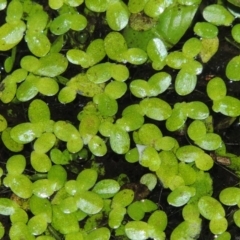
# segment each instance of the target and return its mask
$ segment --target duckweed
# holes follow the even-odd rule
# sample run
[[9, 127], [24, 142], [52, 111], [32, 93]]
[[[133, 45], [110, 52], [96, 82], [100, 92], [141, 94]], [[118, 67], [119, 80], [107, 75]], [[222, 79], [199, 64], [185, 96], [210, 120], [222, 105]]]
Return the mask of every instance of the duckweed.
[[[206, 67], [218, 51], [222, 43], [222, 26], [229, 31], [228, 43], [239, 49], [239, 25], [236, 21], [239, 4], [237, 0], [211, 4], [206, 4], [199, 0], [158, 1], [152, 0], [107, 1], [81, 0], [50, 0], [44, 5], [40, 2], [13, 0], [9, 2], [2, 0], [0, 4], [0, 56], [2, 60], [0, 79], [0, 98], [1, 102], [0, 131], [2, 140], [0, 178], [2, 192], [8, 192], [10, 197], [0, 197], [0, 214], [11, 221], [10, 229], [0, 222], [0, 238], [7, 236], [11, 239], [67, 239], [108, 240], [112, 238], [137, 240], [154, 239], [197, 239], [207, 219], [209, 223], [209, 230], [216, 239], [231, 239], [230, 233], [226, 231], [230, 222], [223, 205], [234, 206], [233, 221], [236, 227], [240, 227], [240, 191], [238, 186], [230, 186], [221, 190], [219, 196], [213, 195], [215, 178], [211, 177], [212, 171], [221, 164], [220, 157], [228, 160], [226, 166], [235, 174], [239, 174], [239, 157], [228, 152], [221, 130], [222, 123], [215, 125], [216, 116], [227, 116], [229, 126], [240, 117], [240, 101], [229, 85], [239, 81], [239, 56], [232, 55], [224, 67], [225, 75], [221, 77], [218, 70], [213, 75], [205, 76]], [[166, 204], [182, 210], [183, 221], [168, 229], [172, 221], [165, 211]], [[113, 161], [115, 169], [125, 159], [128, 167], [133, 167], [134, 174], [114, 176]]]

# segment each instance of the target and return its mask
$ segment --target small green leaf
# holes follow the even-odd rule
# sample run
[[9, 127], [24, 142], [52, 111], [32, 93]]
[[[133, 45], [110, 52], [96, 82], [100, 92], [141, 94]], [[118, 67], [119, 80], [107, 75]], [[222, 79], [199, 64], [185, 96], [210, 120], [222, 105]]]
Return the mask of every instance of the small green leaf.
[[195, 188], [196, 192], [195, 196], [194, 196], [190, 199], [189, 203], [198, 203], [199, 199], [203, 196], [211, 196], [213, 191], [213, 182], [212, 178], [211, 178], [209, 173], [202, 171], [196, 171], [196, 179], [194, 183], [190, 186]]
[[76, 180], [69, 180], [65, 183], [64, 188], [68, 194], [73, 196], [74, 195], [77, 193], [78, 183]]
[[76, 179], [76, 180], [78, 184], [78, 189], [82, 191], [86, 191], [93, 187], [95, 184], [97, 180], [98, 175], [96, 171], [92, 169], [85, 169], [79, 173]]
[[206, 135], [201, 138], [195, 140], [195, 144], [199, 146], [205, 150], [212, 151], [217, 149], [221, 146], [222, 142], [222, 141], [221, 137], [217, 134], [213, 133], [207, 133]]
[[119, 228], [119, 225], [120, 227], [122, 221], [123, 221], [124, 216], [126, 213], [126, 208], [125, 208], [121, 206], [117, 206], [115, 207], [110, 211], [109, 215], [108, 224], [111, 228], [115, 229]]
[[193, 221], [199, 219], [200, 212], [199, 212], [197, 204], [188, 204], [184, 206], [182, 211], [182, 215], [185, 221]]
[[154, 211], [158, 208], [157, 204], [152, 201], [148, 199], [142, 199], [141, 201], [140, 199], [141, 208], [145, 213], [146, 211], [146, 213]]
[[189, 162], [193, 162], [198, 158], [199, 154], [203, 153], [203, 150], [198, 147], [191, 145], [186, 145], [177, 149], [176, 154], [177, 158], [181, 161], [188, 163]]
[[149, 91], [150, 91], [149, 87], [150, 89], [148, 82], [144, 80], [140, 79], [135, 79], [137, 80], [133, 80], [130, 84], [130, 90], [132, 94], [136, 97], [141, 98], [145, 98], [143, 97], [149, 96]]
[[19, 83], [25, 80], [28, 74], [28, 73], [25, 69], [21, 68], [14, 70], [11, 75], [12, 79], [17, 83]]
[[150, 39], [147, 45], [147, 50], [146, 50], [149, 57], [152, 61], [157, 63], [160, 62], [160, 63], [164, 61], [168, 54], [167, 49], [164, 43], [161, 39], [157, 38], [154, 38]]
[[105, 12], [107, 10], [108, 4], [108, 0], [102, 0], [101, 2], [97, 2], [94, 0], [85, 0], [85, 3], [88, 9], [89, 8], [91, 11], [96, 12]]
[[170, 53], [169, 53], [166, 58], [166, 64], [170, 67], [174, 69], [180, 69], [186, 64], [188, 60], [182, 52], [178, 51], [174, 51]]
[[120, 64], [116, 64], [112, 63], [111, 66], [111, 75], [114, 80], [122, 82], [126, 81], [129, 77], [129, 72], [128, 68], [124, 65]]
[[37, 9], [36, 11], [32, 11], [28, 17], [27, 20], [27, 27], [29, 31], [37, 33], [43, 32], [47, 25], [49, 20], [49, 16], [48, 16], [47, 12], [46, 12], [41, 9]]
[[57, 205], [53, 205], [53, 213], [52, 222], [51, 224], [53, 228], [62, 234], [67, 234], [75, 232], [79, 232], [79, 224], [76, 216], [75, 213], [72, 213], [66, 214], [61, 211], [59, 206]]
[[207, 93], [210, 99], [214, 101], [215, 100], [219, 100], [224, 97], [225, 97], [227, 92], [227, 88], [225, 83], [223, 79], [218, 77], [215, 77], [208, 82], [207, 87]]
[[25, 123], [21, 123], [17, 125], [11, 129], [10, 134], [11, 138], [18, 143], [23, 144], [25, 144], [30, 142], [34, 140], [35, 138], [40, 136], [41, 132], [41, 130], [38, 125], [31, 123], [27, 122]]
[[178, 73], [175, 82], [175, 89], [178, 95], [179, 94], [180, 96], [184, 96], [189, 94], [194, 91], [195, 88], [197, 83], [197, 77], [194, 71], [188, 67], [187, 67], [182, 68]]
[[80, 135], [78, 131], [71, 123], [64, 121], [57, 121], [54, 125], [54, 133], [58, 139], [59, 139], [66, 142], [70, 140], [73, 136], [80, 137]]
[[82, 191], [77, 195], [75, 196], [77, 201], [77, 205], [79, 209], [88, 214], [95, 214], [101, 211], [104, 205], [104, 203], [101, 197], [97, 194], [93, 192], [87, 191]]
[[153, 227], [158, 229], [162, 231], [164, 231], [167, 225], [168, 220], [167, 215], [164, 211], [160, 210], [157, 210], [153, 212], [150, 216], [148, 220], [148, 224]]
[[193, 221], [184, 221], [179, 224], [172, 232], [170, 238], [172, 239], [170, 240], [188, 239], [194, 239], [198, 238], [199, 235], [201, 231], [201, 219], [197, 219]]
[[114, 99], [118, 99], [120, 98], [126, 93], [127, 89], [127, 84], [125, 82], [117, 81], [111, 81], [111, 82], [107, 84], [104, 90], [104, 92], [112, 98]]
[[77, 93], [76, 89], [75, 89], [71, 87], [65, 87], [61, 89], [58, 95], [58, 99], [62, 104], [66, 104], [74, 101], [76, 97]]
[[[87, 25], [87, 20], [85, 16], [77, 12], [74, 13], [73, 13], [69, 16], [70, 24], [70, 28], [75, 31], [81, 31], [85, 29]], [[83, 2], [83, 0], [79, 0], [82, 2]], [[72, 4], [75, 5], [79, 5], [77, 4]], [[72, 1], [69, 2], [73, 3]]]
[[22, 174], [16, 175], [10, 175], [10, 174], [3, 180], [7, 182], [8, 182], [8, 188], [9, 186], [12, 191], [14, 193], [15, 193], [18, 197], [26, 199], [30, 197], [32, 197], [31, 196], [33, 192], [33, 184], [27, 176]]
[[47, 104], [43, 101], [39, 99], [34, 99], [30, 104], [28, 110], [28, 117], [30, 121], [30, 122], [34, 123], [46, 121], [50, 120], [50, 110]]
[[49, 2], [48, 3], [50, 8], [55, 10], [60, 9], [63, 5], [63, 0], [49, 0]]
[[200, 212], [203, 217], [209, 220], [220, 218], [225, 216], [225, 211], [220, 202], [213, 198], [213, 197], [208, 196], [205, 196], [201, 197], [198, 203], [198, 207]]
[[185, 205], [189, 200], [191, 197], [195, 195], [195, 189], [187, 186], [179, 186], [171, 192], [168, 196], [167, 200], [169, 204], [173, 206], [178, 207]]
[[[89, 77], [85, 74], [79, 73], [81, 74], [78, 74], [72, 78], [71, 78], [69, 82], [67, 82], [67, 86], [68, 87], [62, 88], [66, 90], [63, 95], [67, 100], [68, 96], [68, 93], [71, 97], [71, 91], [74, 91], [76, 97], [76, 93], [80, 94], [80, 95], [88, 97], [92, 97], [99, 93], [102, 93], [105, 86], [105, 84], [103, 83], [93, 83], [94, 79], [88, 78]], [[67, 88], [69, 89], [67, 90], [66, 88]], [[68, 88], [70, 87], [71, 89]], [[65, 95], [66, 93], [66, 97]]]
[[115, 194], [112, 200], [111, 206], [112, 208], [119, 207], [126, 207], [131, 204], [134, 198], [134, 194], [133, 190], [129, 189], [123, 189], [121, 190]]
[[105, 141], [100, 137], [96, 135], [97, 136], [93, 136], [88, 143], [89, 150], [91, 151], [93, 155], [97, 156], [101, 157], [99, 156], [104, 156], [107, 152], [107, 147]]
[[99, 129], [100, 123], [101, 122], [99, 117], [97, 115], [93, 114], [87, 114], [82, 117], [79, 127], [79, 132], [84, 142], [84, 144], [88, 144], [92, 137], [96, 135]]
[[196, 180], [197, 174], [196, 175], [196, 170], [193, 169], [190, 164], [187, 164], [183, 162], [180, 162], [178, 165], [179, 176], [181, 176], [183, 178], [185, 185], [189, 185], [193, 184]]
[[197, 22], [194, 27], [194, 31], [199, 37], [208, 38], [213, 38], [217, 36], [218, 34], [218, 28], [214, 25], [210, 23], [206, 22]]
[[148, 16], [152, 18], [156, 18], [159, 17], [159, 16], [165, 9], [167, 5], [167, 3], [163, 1], [159, 1], [149, 0], [149, 2], [148, 0], [144, 6], [144, 13]]
[[45, 34], [41, 32], [39, 33], [31, 32], [27, 31], [27, 33], [25, 37], [25, 42], [26, 40], [29, 49], [34, 55], [38, 57], [42, 57], [46, 55], [50, 50], [51, 46], [51, 44], [49, 40]]
[[39, 66], [34, 73], [38, 75], [49, 77], [54, 77], [60, 75], [67, 69], [68, 63], [67, 59], [61, 54], [59, 53], [50, 53], [45, 56], [40, 58], [39, 61]]
[[197, 140], [202, 138], [206, 135], [207, 131], [206, 127], [203, 121], [199, 120], [194, 120], [188, 127], [187, 132], [189, 137], [193, 140]]
[[44, 132], [46, 133], [44, 133], [35, 141], [33, 146], [34, 150], [40, 153], [45, 153], [49, 151], [54, 145], [56, 141], [56, 138], [54, 134], [52, 133]]
[[0, 211], [1, 215], [5, 215], [6, 216], [14, 214], [14, 213], [17, 209], [18, 205], [13, 201], [8, 198], [1, 197], [0, 200]]
[[176, 139], [168, 136], [164, 136], [164, 137], [157, 139], [155, 143], [154, 144], [155, 149], [158, 150], [164, 150], [169, 151], [173, 149], [177, 144], [177, 143]]
[[229, 206], [233, 206], [238, 204], [240, 200], [240, 189], [237, 187], [228, 187], [224, 189], [220, 192], [219, 198], [221, 202], [225, 205]]
[[227, 116], [234, 117], [236, 117], [240, 115], [240, 100], [231, 96], [224, 96], [224, 97], [218, 100], [213, 101], [213, 105], [212, 107], [213, 111], [218, 113], [219, 112]]
[[218, 37], [214, 37], [216, 38], [202, 38], [201, 41], [202, 46], [200, 54], [200, 57], [203, 63], [207, 63], [214, 55], [217, 51], [219, 47], [219, 41]]
[[73, 135], [67, 142], [67, 150], [71, 153], [76, 153], [80, 151], [83, 147], [83, 141], [81, 137], [79, 136], [77, 136]]
[[122, 61], [122, 56], [121, 58], [122, 53], [126, 51], [127, 49], [127, 44], [122, 34], [118, 32], [111, 32], [105, 37], [104, 42], [104, 47], [107, 55], [110, 59], [118, 61]]
[[10, 219], [12, 224], [17, 222], [21, 222], [26, 223], [28, 222], [28, 215], [26, 211], [21, 208], [17, 208], [14, 213], [10, 215]]
[[62, 188], [64, 185], [67, 179], [67, 173], [65, 169], [65, 168], [60, 165], [52, 165], [47, 174], [47, 178], [54, 184], [54, 190], [56, 191]]
[[186, 103], [178, 103], [178, 105], [179, 107], [174, 106], [174, 110], [173, 108], [171, 115], [166, 121], [166, 128], [170, 131], [175, 131], [181, 129], [184, 125], [187, 118], [186, 110]]
[[24, 145], [13, 140], [10, 135], [11, 129], [12, 128], [7, 128], [2, 132], [1, 137], [1, 139], [6, 148], [13, 152], [18, 152], [22, 151], [22, 150], [24, 146]]
[[1, 0], [0, 3], [0, 10], [4, 10], [6, 8], [7, 4], [7, 0]]
[[89, 80], [97, 84], [106, 82], [106, 81], [110, 80], [111, 76], [111, 70], [110, 72], [111, 64], [108, 62], [104, 63], [100, 63], [96, 65], [93, 66], [87, 70], [86, 75]]
[[40, 64], [39, 59], [31, 55], [27, 55], [23, 57], [20, 62], [21, 67], [26, 70], [30, 72], [34, 72], [35, 71], [39, 68]]
[[178, 161], [175, 155], [172, 151], [161, 151], [159, 154], [159, 156], [161, 160], [161, 164], [159, 168], [158, 170], [157, 168], [156, 174], [165, 188], [168, 188], [170, 185], [171, 180], [178, 174]]
[[132, 220], [139, 221], [143, 219], [145, 214], [144, 210], [141, 207], [141, 203], [140, 201], [136, 201], [134, 202], [129, 205], [127, 209], [127, 213]]
[[106, 53], [104, 47], [104, 43], [103, 39], [99, 38], [100, 39], [94, 39], [88, 46], [86, 50], [87, 55], [91, 58], [91, 65], [94, 65], [99, 62], [105, 57]]
[[199, 153], [199, 154], [195, 160], [196, 167], [201, 170], [203, 171], [207, 171], [211, 169], [213, 167], [214, 163], [214, 162], [211, 156], [204, 152], [203, 153]]
[[226, 75], [230, 80], [235, 81], [239, 81], [240, 79], [239, 75], [236, 73], [239, 71], [240, 67], [240, 56], [236, 56], [232, 58], [228, 63], [226, 69]]
[[140, 183], [146, 185], [151, 192], [155, 187], [157, 184], [157, 178], [155, 174], [151, 173], [147, 173], [143, 175], [140, 180]]
[[103, 136], [108, 137], [111, 135], [112, 129], [114, 126], [112, 122], [108, 121], [102, 121], [99, 127], [99, 131]]
[[63, 165], [67, 164], [71, 161], [71, 157], [69, 152], [66, 150], [63, 152], [61, 151], [57, 148], [53, 148], [50, 152], [50, 157], [52, 162], [56, 164], [60, 164]]
[[105, 93], [100, 93], [96, 95], [95, 95], [93, 99], [93, 102], [96, 104], [99, 111], [103, 116], [108, 117], [114, 116], [117, 112], [118, 108], [118, 104], [116, 100], [116, 99], [111, 98], [110, 96]]
[[6, 58], [4, 62], [4, 68], [7, 73], [11, 72], [12, 71], [15, 59], [11, 56], [10, 56]]
[[124, 2], [120, 1], [118, 1], [111, 3], [108, 7], [106, 13], [106, 20], [110, 28], [115, 31], [119, 31], [123, 29], [128, 23], [129, 18], [129, 14], [128, 9]]
[[4, 116], [0, 114], [0, 132], [4, 131], [7, 127], [7, 121]]
[[235, 211], [233, 217], [235, 223], [239, 228], [240, 224], [240, 210], [236, 210], [238, 211]]
[[[139, 157], [139, 162], [142, 166], [147, 167], [152, 171], [156, 171], [160, 166], [161, 162], [161, 160], [156, 149], [150, 146], [146, 146], [148, 147], [144, 147], [143, 151], [139, 150], [140, 159]], [[138, 148], [138, 145], [137, 146]]]
[[53, 20], [50, 25], [50, 31], [55, 35], [60, 35], [65, 33], [70, 29], [71, 23], [71, 19], [70, 21], [71, 15], [70, 13], [65, 13], [63, 14], [62, 14], [53, 19]]
[[210, 231], [214, 234], [221, 234], [226, 231], [228, 226], [228, 222], [226, 218], [224, 217], [220, 217], [222, 218], [212, 219], [211, 220], [209, 224], [209, 227]]
[[10, 157], [7, 161], [6, 166], [6, 168], [9, 174], [16, 175], [23, 173], [24, 169], [25, 171], [26, 164], [26, 160], [24, 156], [20, 154], [16, 155], [14, 155]]
[[73, 64], [79, 65], [84, 68], [87, 68], [91, 66], [91, 57], [85, 52], [81, 50], [77, 49], [71, 49], [67, 52], [66, 56], [69, 62], [71, 62]]
[[56, 80], [52, 78], [47, 77], [43, 77], [42, 79], [41, 77], [37, 84], [37, 88], [39, 92], [40, 93], [46, 96], [52, 96], [56, 94], [59, 90], [59, 86]]
[[171, 115], [172, 111], [171, 107], [168, 103], [161, 99], [157, 98], [148, 98], [141, 101], [140, 104], [141, 107], [146, 116], [152, 119], [160, 121], [165, 120]]
[[202, 46], [201, 42], [198, 38], [192, 37], [193, 38], [189, 38], [184, 44], [182, 50], [183, 53], [186, 57], [191, 58], [196, 56], [200, 53]]
[[112, 179], [104, 179], [100, 181], [96, 183], [97, 184], [93, 187], [92, 191], [98, 194], [100, 197], [105, 198], [110, 198], [112, 197], [119, 191], [120, 187], [119, 183], [116, 181]]
[[113, 151], [119, 154], [123, 154], [127, 153], [130, 147], [130, 138], [128, 132], [127, 132], [121, 128], [117, 125], [115, 125], [112, 129], [111, 133], [110, 134], [110, 145]]
[[122, 54], [123, 59], [124, 63], [126, 61], [134, 65], [140, 65], [146, 62], [148, 58], [147, 53], [143, 50], [139, 48], [130, 48]]
[[145, 3], [146, 5], [147, 0], [129, 0], [128, 3], [128, 8], [131, 13], [137, 13], [141, 12], [144, 8]]
[[38, 214], [40, 215], [36, 215], [29, 219], [29, 220], [27, 224], [29, 231], [34, 235], [39, 235], [43, 233], [47, 228], [47, 223], [46, 218], [44, 214]]
[[125, 160], [130, 163], [134, 163], [139, 161], [139, 153], [137, 148], [132, 148], [134, 149], [130, 149], [125, 155]]
[[149, 92], [148, 96], [156, 96], [164, 92], [168, 89], [171, 84], [172, 79], [170, 74], [169, 74], [165, 72], [158, 72], [151, 76], [148, 81], [149, 87]]
[[218, 26], [222, 25], [225, 26], [230, 26], [234, 19], [234, 16], [223, 6], [219, 4], [212, 4], [203, 9], [203, 16], [205, 20]]
[[110, 230], [108, 228], [104, 227], [99, 227], [101, 228], [95, 229], [88, 234], [87, 239], [88, 240], [96, 240], [98, 239], [101, 240], [99, 239], [104, 240], [109, 240], [111, 235]]
[[31, 233], [29, 229], [25, 223], [21, 222], [17, 222], [15, 223], [11, 226], [11, 227], [9, 231], [9, 235], [10, 239], [23, 239], [34, 240], [35, 238]]
[[240, 29], [240, 24], [235, 24], [232, 29], [231, 32], [233, 39], [238, 43], [240, 43], [240, 33], [239, 35]]
[[52, 218], [52, 206], [50, 202], [47, 198], [42, 198], [35, 196], [37, 195], [32, 195], [30, 199], [29, 200], [29, 207], [32, 213], [32, 214], [36, 215], [40, 214], [44, 214], [47, 221], [47, 222], [51, 222]]
[[24, 22], [20, 20], [19, 21], [15, 21], [10, 23], [6, 23], [1, 26], [0, 29], [0, 51], [7, 51], [11, 49], [15, 46], [22, 40], [26, 27]]
[[206, 119], [209, 115], [209, 110], [206, 104], [202, 102], [198, 101], [193, 101], [189, 103], [187, 103], [187, 109], [188, 117], [194, 119], [199, 120]]
[[129, 132], [129, 131], [133, 131], [138, 129], [143, 125], [144, 121], [144, 117], [140, 114], [136, 112], [130, 112], [123, 115], [121, 119], [120, 117], [116, 122], [116, 125], [120, 126], [122, 128], [126, 131]]
[[149, 238], [149, 227], [147, 223], [142, 221], [129, 221], [125, 226], [125, 232], [128, 238], [134, 240], [145, 240]]
[[26, 79], [27, 80], [23, 81], [17, 89], [16, 96], [19, 101], [24, 102], [28, 101], [34, 98], [38, 93], [37, 85], [39, 78], [39, 77], [32, 74], [29, 74]]
[[32, 185], [32, 190], [33, 194], [40, 198], [47, 198], [51, 196], [54, 192], [55, 187], [55, 183], [53, 183], [48, 179], [38, 179], [40, 180], [36, 180]]

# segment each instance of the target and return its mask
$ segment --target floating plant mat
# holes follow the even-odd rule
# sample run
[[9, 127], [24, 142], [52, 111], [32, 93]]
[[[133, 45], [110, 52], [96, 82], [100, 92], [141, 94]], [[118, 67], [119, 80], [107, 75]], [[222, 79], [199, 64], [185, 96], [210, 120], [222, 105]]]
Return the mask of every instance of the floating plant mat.
[[240, 201], [239, 178], [240, 165], [239, 138], [239, 118], [240, 114], [239, 73], [240, 67], [239, 48], [240, 44], [239, 23], [240, 10], [238, 1], [227, 1], [175, 0], [171, 1], [137, 0], [122, 1], [68, 0], [42, 2], [14, 0], [10, 1], [2, 0], [0, 4], [0, 133], [1, 137], [0, 178], [0, 239], [7, 239], [67, 240], [78, 239], [97, 240], [120, 239], [142, 240], [149, 239], [234, 239], [239, 237], [240, 217]]

